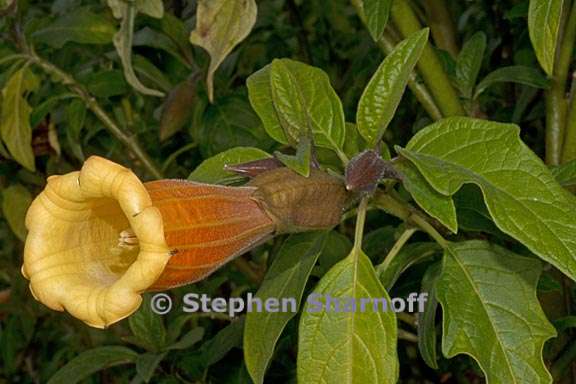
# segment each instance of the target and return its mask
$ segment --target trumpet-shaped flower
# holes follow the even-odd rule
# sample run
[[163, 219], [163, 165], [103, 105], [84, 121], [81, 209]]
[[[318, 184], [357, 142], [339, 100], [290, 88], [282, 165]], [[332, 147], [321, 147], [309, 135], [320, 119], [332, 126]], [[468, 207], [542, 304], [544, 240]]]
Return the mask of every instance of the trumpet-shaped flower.
[[[143, 183], [129, 169], [105, 159], [94, 156], [86, 161], [80, 171], [48, 178], [47, 186], [34, 200], [27, 214], [26, 223], [28, 230], [24, 253], [23, 275], [30, 280], [30, 289], [35, 298], [54, 310], [65, 311], [94, 327], [103, 328], [132, 314], [141, 305], [143, 291], [165, 289], [201, 280], [231, 259], [270, 237], [274, 232], [326, 228], [338, 223], [344, 200], [344, 188], [339, 180], [322, 173], [317, 181], [305, 179], [286, 169], [271, 171], [275, 174], [253, 179], [253, 184], [245, 187], [230, 187], [195, 183], [181, 180], [165, 180]], [[319, 209], [319, 214], [306, 213], [307, 209]], [[292, 187], [283, 184], [292, 180]]]

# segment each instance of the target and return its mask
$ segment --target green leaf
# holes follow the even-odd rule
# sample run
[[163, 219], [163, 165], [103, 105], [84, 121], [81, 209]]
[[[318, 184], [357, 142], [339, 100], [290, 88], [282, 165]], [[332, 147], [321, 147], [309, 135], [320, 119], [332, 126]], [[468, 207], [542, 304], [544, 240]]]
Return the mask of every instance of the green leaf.
[[457, 58], [455, 71], [456, 83], [463, 96], [469, 99], [472, 97], [474, 89], [482, 63], [487, 43], [486, 35], [482, 32], [477, 32], [463, 45], [462, 49]]
[[481, 190], [474, 185], [463, 185], [461, 189], [453, 196], [456, 207], [459, 228], [465, 231], [471, 231], [484, 232], [496, 235], [502, 234], [494, 223], [486, 207]]
[[65, 110], [65, 118], [67, 125], [66, 135], [68, 142], [73, 154], [81, 161], [86, 160], [81, 145], [81, 133], [86, 117], [87, 109], [83, 101], [78, 99], [75, 99], [69, 103]]
[[363, 0], [363, 7], [366, 20], [366, 25], [374, 41], [378, 42], [383, 36], [390, 12], [392, 3], [392, 0]]
[[[296, 311], [298, 311], [304, 290], [310, 274], [323, 248], [327, 238], [327, 232], [310, 232], [290, 236], [283, 244], [266, 275], [264, 280], [255, 296], [263, 301], [272, 298], [280, 299], [285, 298], [293, 298], [296, 302]], [[255, 384], [263, 383], [266, 370], [272, 358], [275, 346], [289, 320], [295, 316], [297, 312], [289, 312], [275, 313], [265, 311], [261, 312], [247, 312], [244, 336], [244, 354], [246, 366]]]
[[78, 8], [66, 13], [58, 18], [46, 27], [31, 34], [35, 41], [48, 44], [55, 48], [60, 48], [70, 41], [83, 44], [107, 44], [112, 42], [113, 37], [116, 32], [116, 28], [110, 20], [101, 14], [91, 12], [88, 8]]
[[0, 126], [0, 134], [11, 155], [15, 160], [26, 168], [31, 171], [35, 171], [35, 160], [31, 142], [32, 140], [32, 128], [30, 125], [30, 116], [32, 109], [26, 99], [27, 93], [36, 90], [39, 85], [39, 80], [26, 66], [17, 71], [10, 77], [2, 91], [2, 104]]
[[29, 119], [31, 127], [35, 127], [49, 114], [55, 110], [57, 105], [59, 101], [74, 98], [80, 98], [77, 94], [67, 92], [52, 96], [48, 98], [38, 105], [34, 107]]
[[145, 353], [140, 355], [139, 355], [136, 361], [136, 370], [138, 377], [147, 383], [151, 380], [155, 371], [160, 363], [166, 355], [166, 353], [155, 354], [153, 353]]
[[543, 362], [542, 351], [545, 341], [555, 336], [556, 332], [543, 313], [536, 295], [536, 287], [542, 266], [536, 259], [521, 257], [503, 248], [477, 240], [451, 244], [446, 248], [440, 277], [437, 283], [437, 297], [443, 308], [443, 339], [442, 346], [443, 354], [449, 358], [462, 353], [470, 355], [478, 362], [486, 377], [487, 383], [551, 383], [552, 379]]
[[411, 195], [418, 205], [427, 213], [436, 219], [455, 234], [458, 230], [458, 225], [456, 211], [453, 200], [451, 198], [440, 193], [433, 188], [422, 175], [415, 165], [401, 157], [398, 161], [394, 163], [394, 168], [398, 170], [402, 176], [402, 184]]
[[196, 13], [196, 29], [190, 34], [190, 42], [203, 48], [209, 53], [211, 58], [207, 76], [207, 84], [209, 100], [213, 102], [213, 81], [214, 73], [231, 51], [243, 40], [247, 37], [256, 21], [257, 11], [257, 6], [255, 0], [199, 0]]
[[152, 351], [158, 351], [165, 345], [166, 339], [166, 332], [163, 321], [161, 316], [152, 311], [148, 295], [146, 295], [138, 311], [129, 317], [129, 326], [134, 336], [148, 349]]
[[205, 158], [213, 156], [221, 152], [238, 146], [257, 147], [263, 150], [271, 150], [274, 143], [266, 134], [257, 116], [246, 99], [237, 95], [232, 95], [219, 98], [218, 103], [209, 105], [201, 116], [202, 120], [195, 125], [195, 130], [193, 133], [193, 138], [199, 145], [201, 153]]
[[310, 173], [311, 162], [312, 156], [312, 144], [309, 138], [304, 138], [299, 141], [297, 148], [297, 151], [295, 155], [288, 155], [278, 151], [275, 151], [274, 156], [281, 162], [289, 168], [293, 170], [304, 177], [308, 177]]
[[312, 275], [321, 277], [325, 274], [338, 262], [345, 258], [350, 252], [352, 248], [352, 243], [350, 239], [342, 233], [333, 230], [328, 233], [325, 245], [318, 259], [318, 265], [314, 267]]
[[565, 187], [571, 187], [576, 185], [576, 160], [573, 160], [566, 163], [556, 167], [552, 168], [551, 171], [557, 182], [561, 185]]
[[270, 76], [271, 66], [267, 65], [248, 77], [246, 81], [250, 103], [260, 118], [268, 135], [278, 142], [285, 144], [289, 143], [289, 139], [281, 125], [272, 98], [272, 91], [270, 81]]
[[[152, 29], [148, 27], [145, 27], [134, 34], [133, 39], [133, 46], [146, 46], [163, 50], [179, 60], [185, 66], [189, 67], [189, 64], [185, 57], [181, 54], [180, 48], [170, 37], [163, 33]], [[188, 42], [186, 38], [186, 45]]]
[[556, 54], [557, 44], [561, 21], [562, 16], [563, 0], [530, 0], [528, 16], [528, 28], [531, 41], [541, 66], [548, 75], [552, 76]]
[[415, 33], [397, 45], [394, 49], [383, 61], [365, 88], [358, 105], [357, 118], [357, 126], [360, 133], [371, 147], [375, 147], [382, 137], [400, 102], [409, 78], [428, 40], [429, 29], [426, 28]]
[[163, 17], [164, 13], [163, 0], [136, 0], [135, 3], [136, 9], [140, 12], [152, 17], [160, 19]]
[[134, 71], [140, 76], [145, 83], [156, 86], [166, 92], [168, 92], [174, 87], [170, 81], [163, 72], [150, 61], [145, 57], [140, 55], [134, 54], [132, 58], [132, 63]]
[[137, 360], [138, 354], [129, 348], [118, 346], [106, 346], [99, 347], [83, 352], [69, 362], [56, 373], [48, 382], [48, 384], [74, 384], [82, 381], [94, 373], [107, 368], [119, 365], [133, 363]]
[[134, 23], [137, 12], [133, 3], [127, 2], [118, 2], [117, 7], [120, 10], [122, 19], [120, 30], [113, 36], [113, 41], [123, 66], [124, 71], [124, 75], [127, 81], [134, 89], [143, 94], [158, 97], [163, 97], [164, 93], [148, 88], [142, 84], [135, 74], [132, 62], [132, 46]]
[[435, 263], [428, 268], [422, 280], [422, 284], [421, 293], [428, 293], [428, 299], [423, 313], [418, 313], [418, 346], [421, 356], [428, 366], [434, 369], [438, 369], [437, 359], [436, 336], [436, 315], [438, 304], [436, 296], [436, 287], [441, 271], [441, 263]]
[[261, 159], [271, 158], [271, 155], [257, 148], [245, 147], [236, 147], [220, 153], [217, 155], [205, 160], [189, 175], [188, 180], [212, 184], [231, 184], [243, 179], [243, 177], [235, 173], [224, 170], [226, 165], [233, 165]]
[[6, 219], [11, 229], [17, 236], [20, 240], [24, 241], [26, 237], [27, 232], [25, 224], [25, 219], [28, 208], [32, 202], [32, 197], [29, 191], [23, 186], [19, 184], [15, 184], [5, 188], [2, 192], [2, 210], [4, 218]]
[[243, 316], [234, 320], [229, 324], [218, 332], [214, 337], [203, 344], [199, 351], [200, 351], [203, 361], [203, 363], [206, 368], [218, 362], [225, 357], [228, 352], [235, 347], [240, 347], [242, 344], [242, 339], [245, 322], [245, 317]]
[[418, 132], [409, 142], [406, 149], [399, 149], [401, 155], [411, 160], [434, 189], [445, 195], [452, 195], [459, 190], [464, 183], [474, 183], [481, 189], [489, 212], [498, 228], [522, 243], [538, 256], [554, 265], [571, 278], [576, 280], [576, 217], [573, 197], [557, 183], [549, 170], [542, 162], [519, 138], [519, 128], [514, 125], [460, 117], [444, 119]]
[[353, 250], [349, 256], [334, 266], [320, 281], [313, 293], [321, 296], [313, 297], [309, 296], [300, 321], [297, 364], [298, 382], [309, 383], [333, 383], [337, 382], [352, 383], [396, 383], [398, 376], [398, 362], [396, 349], [397, 337], [396, 316], [392, 310], [383, 311], [381, 305], [376, 312], [370, 303], [362, 312], [359, 302], [355, 311], [351, 306], [341, 308], [338, 313], [333, 305], [330, 310], [326, 311], [326, 295], [349, 303], [351, 299], [386, 299], [389, 304], [389, 296], [378, 280], [372, 264], [366, 255], [361, 250]]
[[343, 148], [345, 133], [345, 122], [343, 108], [340, 100], [331, 85], [327, 74], [320, 69], [289, 59], [275, 59], [270, 66], [271, 99], [281, 126], [291, 142], [298, 142], [302, 136], [312, 133], [315, 145], [326, 148], [332, 149], [338, 152]]
[[196, 77], [192, 76], [179, 84], [170, 91], [162, 108], [160, 124], [160, 141], [166, 140], [182, 129], [192, 116], [192, 109], [196, 96]]
[[112, 70], [108, 71], [103, 71], [89, 74], [80, 80], [84, 83], [88, 90], [93, 96], [98, 97], [106, 98], [125, 94], [128, 90], [127, 84], [121, 71], [117, 70]]
[[184, 350], [189, 348], [200, 341], [201, 341], [204, 335], [204, 328], [200, 327], [195, 327], [177, 341], [169, 346], [166, 350]]
[[440, 249], [436, 243], [428, 242], [406, 244], [391, 261], [384, 260], [384, 262], [377, 267], [377, 273], [381, 282], [385, 289], [390, 290], [394, 285], [402, 273], [412, 266], [430, 258], [431, 257], [439, 253]]
[[495, 70], [489, 74], [477, 85], [474, 97], [475, 99], [489, 87], [495, 84], [505, 82], [509, 82], [521, 84], [536, 88], [540, 88], [545, 89], [549, 87], [550, 83], [548, 79], [538, 70], [534, 68], [519, 65], [515, 66], [503, 67]]

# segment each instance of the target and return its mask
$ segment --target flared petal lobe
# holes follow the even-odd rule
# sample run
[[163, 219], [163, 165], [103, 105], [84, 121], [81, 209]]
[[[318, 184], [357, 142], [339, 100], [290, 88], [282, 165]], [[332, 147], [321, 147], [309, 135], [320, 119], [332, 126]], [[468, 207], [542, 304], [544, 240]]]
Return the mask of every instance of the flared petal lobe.
[[[29, 231], [25, 246], [22, 272], [30, 281], [30, 288], [35, 298], [51, 308], [60, 311], [65, 310], [93, 327], [103, 328], [128, 316], [138, 308], [142, 299], [140, 294], [158, 279], [170, 257], [169, 249], [164, 238], [163, 223], [160, 211], [153, 206], [146, 188], [130, 170], [100, 157], [90, 157], [79, 172], [74, 172], [61, 176], [51, 176], [45, 189], [33, 202], [27, 214], [26, 225]], [[128, 229], [138, 238], [138, 246], [119, 244], [119, 233]]]

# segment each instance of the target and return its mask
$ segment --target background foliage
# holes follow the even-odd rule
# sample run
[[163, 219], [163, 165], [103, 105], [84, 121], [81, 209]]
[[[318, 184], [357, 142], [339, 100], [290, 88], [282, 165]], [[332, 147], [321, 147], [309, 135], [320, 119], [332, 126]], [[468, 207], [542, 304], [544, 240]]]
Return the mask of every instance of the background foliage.
[[[354, 238], [354, 212], [348, 213], [339, 227], [329, 232], [277, 238], [257, 248], [200, 283], [170, 291], [175, 299], [190, 291], [216, 296], [240, 296], [250, 292], [266, 297], [283, 289], [299, 297], [315, 289], [327, 293], [355, 283], [336, 274], [351, 261], [359, 263], [365, 289], [375, 296], [400, 296], [419, 290], [436, 293], [428, 311], [418, 319], [411, 315], [398, 317], [398, 362], [388, 361], [387, 372], [398, 370], [401, 383], [482, 383], [486, 380], [481, 369], [495, 356], [486, 354], [482, 343], [465, 346], [456, 331], [476, 321], [485, 331], [501, 313], [484, 313], [486, 318], [462, 316], [462, 307], [447, 305], [475, 285], [505, 283], [495, 295], [488, 287], [477, 299], [505, 309], [518, 298], [505, 296], [509, 288], [528, 297], [513, 309], [531, 324], [509, 322], [520, 331], [506, 348], [537, 348], [545, 342], [544, 361], [557, 379], [573, 383], [569, 366], [576, 352], [573, 342], [573, 283], [547, 264], [542, 275], [534, 253], [574, 278], [574, 253], [560, 251], [572, 236], [571, 202], [549, 176], [549, 189], [529, 190], [531, 183], [491, 171], [509, 155], [519, 165], [514, 171], [539, 176], [543, 164], [517, 139], [514, 125], [448, 120], [440, 146], [429, 144], [443, 134], [429, 129], [410, 141], [412, 136], [441, 117], [463, 115], [521, 125], [520, 139], [550, 166], [569, 164], [552, 170], [564, 188], [575, 187], [576, 127], [568, 79], [576, 33], [576, 12], [570, 1], [484, 0], [407, 1], [289, 0], [234, 1], [219, 10], [222, 1], [107, 1], [57, 0], [53, 2], [0, 0], [0, 77], [1, 99], [0, 184], [2, 204], [0, 227], [0, 383], [89, 382], [236, 383], [296, 381], [296, 374], [316, 380], [314, 365], [301, 363], [323, 351], [307, 327], [298, 332], [299, 324], [322, 321], [305, 315], [268, 318], [230, 318], [223, 314], [185, 314], [175, 311], [162, 317], [152, 314], [146, 304], [134, 315], [107, 330], [93, 330], [72, 317], [48, 310], [33, 299], [19, 270], [25, 234], [24, 215], [33, 197], [43, 188], [47, 176], [77, 170], [88, 156], [97, 154], [129, 166], [143, 178], [189, 178], [204, 182], [232, 184], [242, 180], [221, 169], [221, 165], [263, 158], [281, 149], [281, 160], [306, 174], [306, 140], [301, 140], [299, 128], [309, 116], [330, 116], [330, 122], [315, 119], [310, 127], [321, 165], [343, 173], [342, 163], [368, 145], [377, 145], [384, 135], [383, 158], [399, 144], [402, 157], [395, 166], [405, 175], [404, 185], [397, 190], [400, 200], [412, 200], [443, 226], [442, 235], [455, 242], [445, 246], [444, 273], [439, 274], [440, 246], [382, 210], [370, 209], [361, 251], [348, 258]], [[546, 197], [544, 210], [559, 210], [551, 220], [544, 212], [532, 222], [509, 220], [539, 209], [536, 203], [512, 214], [518, 200]], [[509, 382], [526, 373], [492, 367], [486, 375], [491, 382]], [[540, 217], [560, 233], [557, 243], [538, 242]], [[494, 146], [475, 145], [457, 131], [468, 124], [468, 133], [499, 141]], [[478, 260], [499, 272], [488, 279], [474, 274]], [[365, 335], [366, 329], [332, 329], [335, 338]], [[544, 311], [561, 337], [550, 339], [555, 332], [531, 296], [537, 289]], [[287, 269], [296, 271], [301, 280], [271, 279]], [[270, 99], [284, 118], [283, 127], [270, 117]], [[461, 139], [453, 146], [467, 145], [464, 154], [445, 150], [455, 136]], [[458, 277], [464, 265], [472, 272], [470, 287]], [[442, 327], [437, 304], [443, 305], [443, 320], [454, 319], [451, 327]], [[547, 375], [537, 360], [532, 367], [536, 376]], [[468, 166], [473, 172], [447, 168], [447, 163]], [[512, 200], [502, 200], [498, 188], [511, 192]], [[373, 352], [393, 356], [393, 345]], [[373, 278], [372, 264], [376, 265], [381, 284]], [[425, 44], [428, 32], [419, 27], [430, 25], [430, 45]], [[381, 327], [394, 325], [395, 318], [387, 318]], [[269, 335], [278, 335], [276, 345], [269, 345]], [[329, 100], [318, 107], [315, 97]], [[504, 267], [496, 256], [510, 260]], [[482, 334], [497, 341], [499, 334]], [[460, 353], [469, 351], [478, 362]], [[507, 359], [501, 350], [495, 360]], [[374, 204], [391, 207], [382, 199]], [[397, 257], [383, 261], [390, 252]]]

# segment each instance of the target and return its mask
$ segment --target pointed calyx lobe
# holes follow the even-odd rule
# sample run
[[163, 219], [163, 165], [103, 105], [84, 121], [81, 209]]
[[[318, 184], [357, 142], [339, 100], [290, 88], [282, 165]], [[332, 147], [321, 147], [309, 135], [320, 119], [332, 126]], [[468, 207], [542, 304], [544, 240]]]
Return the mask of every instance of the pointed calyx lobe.
[[345, 180], [347, 190], [355, 192], [373, 192], [376, 188], [380, 180], [384, 178], [399, 178], [399, 174], [393, 169], [391, 163], [382, 159], [382, 158], [375, 150], [366, 150], [353, 158], [346, 167]]

